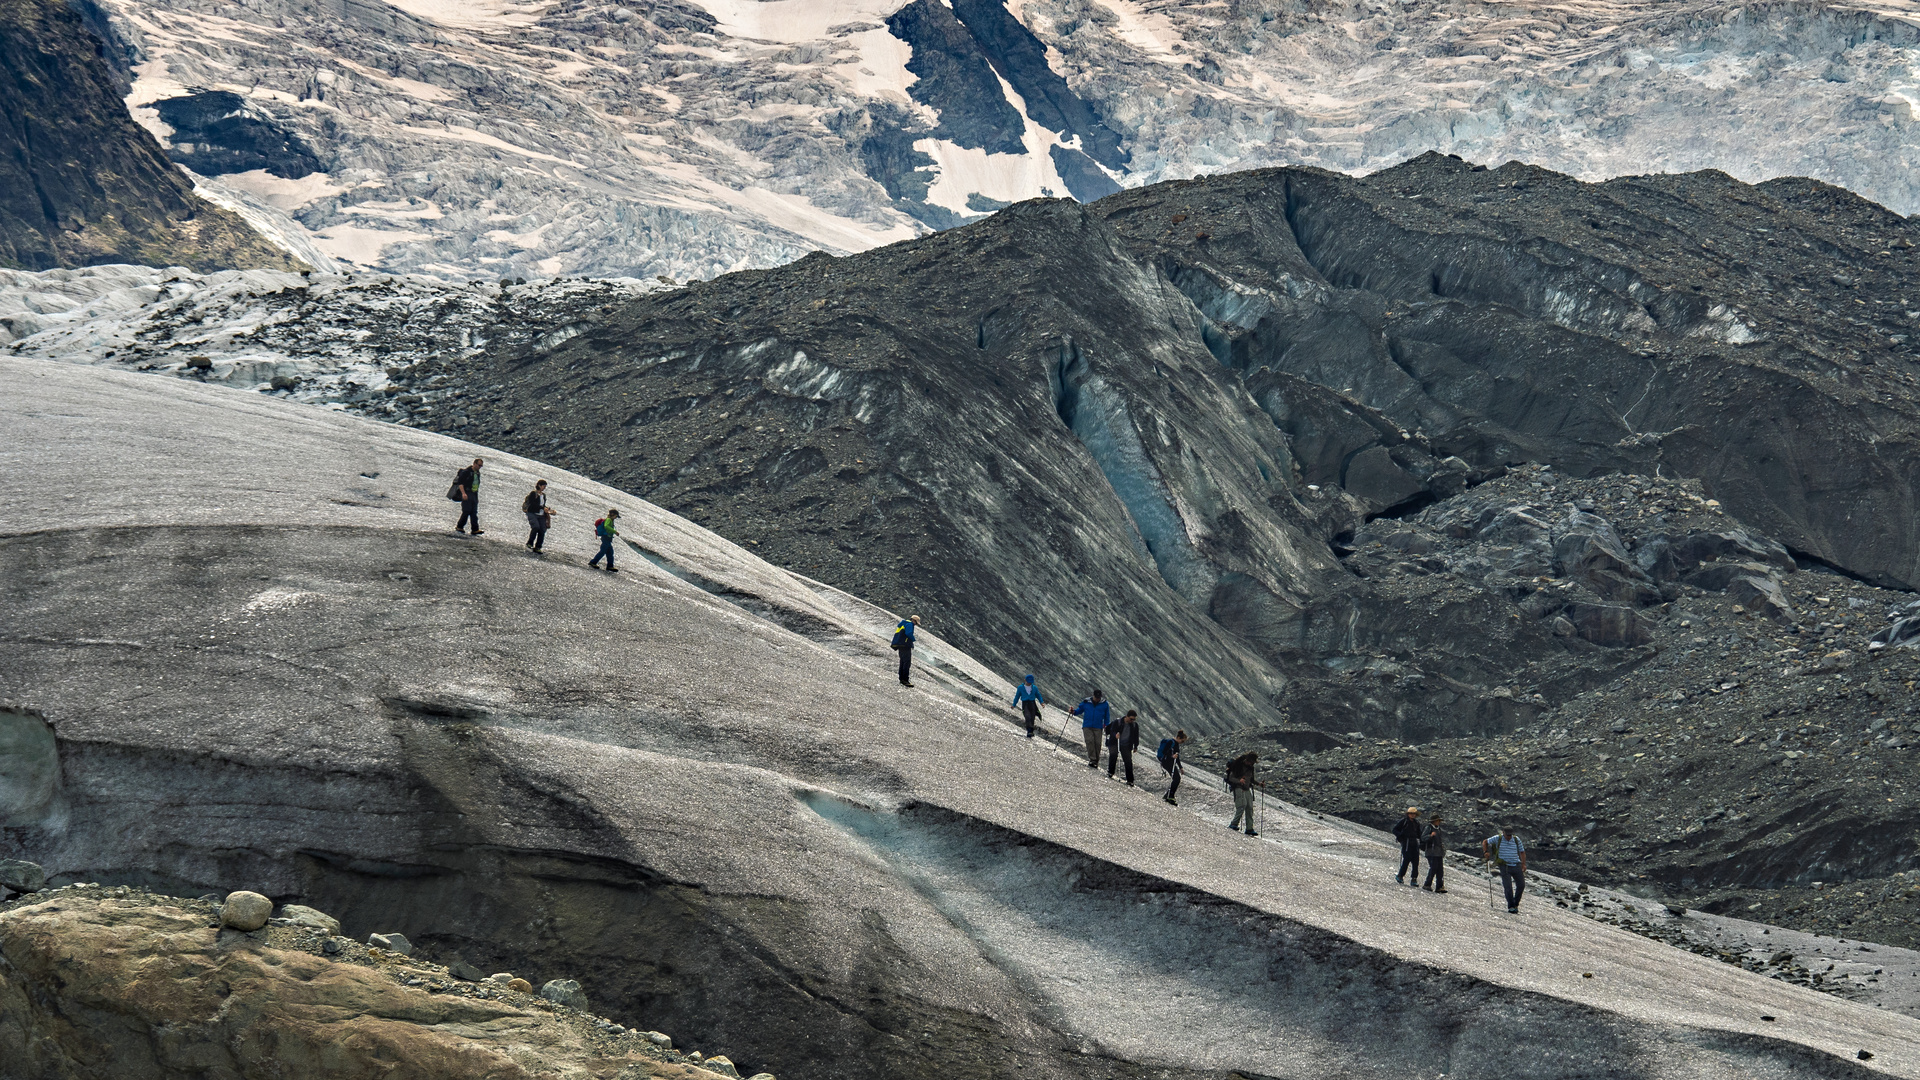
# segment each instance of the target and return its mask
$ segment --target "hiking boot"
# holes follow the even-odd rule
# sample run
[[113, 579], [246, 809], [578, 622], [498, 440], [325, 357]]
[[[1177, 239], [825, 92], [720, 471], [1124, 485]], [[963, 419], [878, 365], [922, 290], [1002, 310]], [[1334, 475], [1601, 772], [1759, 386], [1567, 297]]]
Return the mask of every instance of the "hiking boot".
[[1444, 894], [1448, 892], [1448, 890], [1441, 888], [1437, 888], [1433, 890], [1436, 894]]
[[484, 531], [478, 528], [472, 530], [471, 535], [477, 536], [484, 535]]
[[1171, 805], [1178, 806], [1177, 800], [1171, 796], [1167, 796], [1166, 801]]
[[1400, 875], [1396, 875], [1396, 884], [1405, 884], [1404, 874]]
[[1261, 835], [1252, 829], [1250, 828], [1246, 830], [1246, 835], [1249, 837], [1256, 837]]
[[1508, 908], [1509, 913], [1517, 914], [1520, 909], [1516, 906], [1512, 906]]
[[1421, 885], [1421, 888], [1426, 891], [1432, 891], [1433, 889], [1432, 884]]

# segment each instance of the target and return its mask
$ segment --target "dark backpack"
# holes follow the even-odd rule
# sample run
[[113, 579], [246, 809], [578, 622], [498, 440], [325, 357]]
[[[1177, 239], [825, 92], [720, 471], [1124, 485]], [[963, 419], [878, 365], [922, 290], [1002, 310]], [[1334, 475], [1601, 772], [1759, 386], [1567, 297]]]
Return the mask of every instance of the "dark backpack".
[[1172, 738], [1164, 738], [1158, 743], [1157, 760], [1163, 769], [1170, 772], [1172, 767], [1177, 746], [1176, 740]]
[[532, 514], [540, 509], [537, 503], [538, 494], [530, 492], [523, 501], [522, 512], [526, 514]]
[[899, 650], [911, 647], [911, 639], [909, 639], [904, 629], [896, 631], [893, 637], [890, 646], [893, 650]]

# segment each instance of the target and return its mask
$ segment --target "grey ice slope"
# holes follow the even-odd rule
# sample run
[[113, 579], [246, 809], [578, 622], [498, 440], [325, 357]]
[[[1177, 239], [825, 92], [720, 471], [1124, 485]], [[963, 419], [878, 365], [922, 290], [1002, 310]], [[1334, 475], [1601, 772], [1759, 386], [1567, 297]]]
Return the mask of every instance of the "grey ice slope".
[[[1316, 851], [1356, 843], [1348, 829], [1299, 819], [1275, 823], [1287, 849], [1255, 845], [1025, 741], [962, 695], [968, 679], [1005, 689], [962, 656], [929, 644], [956, 675], [941, 694], [893, 687], [870, 609], [770, 566], [682, 520], [601, 487], [503, 455], [494, 456], [489, 541], [444, 535], [446, 472], [481, 447], [213, 387], [11, 358], [0, 362], [0, 611], [0, 700], [41, 713], [58, 735], [58, 782], [30, 791], [33, 762], [6, 764], [0, 853], [42, 861], [58, 880], [146, 882], [194, 891], [245, 886], [325, 906], [354, 934], [397, 928], [433, 952], [582, 980], [610, 1012], [789, 1077], [1163, 1076], [1398, 1077], [1434, 1065], [1459, 1078], [1510, 1075], [1520, 1045], [1531, 1077], [1920, 1076], [1920, 1023], [1768, 981], [1547, 908], [1529, 912], [1524, 942], [1469, 895], [1445, 904], [1385, 886], [1371, 861]], [[706, 583], [703, 589], [635, 558], [618, 577], [581, 569], [586, 519], [603, 503], [624, 507], [632, 539]], [[509, 507], [535, 470], [555, 481], [562, 518], [554, 557], [539, 561], [518, 551]], [[750, 593], [799, 634], [715, 597], [714, 589]]]

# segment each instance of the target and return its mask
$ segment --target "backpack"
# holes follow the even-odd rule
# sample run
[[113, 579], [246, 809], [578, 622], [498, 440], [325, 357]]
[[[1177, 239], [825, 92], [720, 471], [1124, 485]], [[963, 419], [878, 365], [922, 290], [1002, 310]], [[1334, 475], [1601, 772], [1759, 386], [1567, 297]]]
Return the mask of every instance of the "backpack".
[[606, 520], [604, 517], [594, 522], [595, 535], [603, 537], [611, 534], [606, 531]]
[[890, 648], [894, 650], [898, 650], [911, 647], [911, 641], [908, 637], [904, 629], [897, 630], [891, 641]]
[[1177, 745], [1176, 739], [1171, 738], [1164, 738], [1158, 743], [1157, 760], [1164, 770], [1171, 772]]
[[523, 514], [530, 514], [535, 513], [538, 508], [536, 504], [537, 497], [537, 493], [530, 493], [523, 501], [522, 510]]

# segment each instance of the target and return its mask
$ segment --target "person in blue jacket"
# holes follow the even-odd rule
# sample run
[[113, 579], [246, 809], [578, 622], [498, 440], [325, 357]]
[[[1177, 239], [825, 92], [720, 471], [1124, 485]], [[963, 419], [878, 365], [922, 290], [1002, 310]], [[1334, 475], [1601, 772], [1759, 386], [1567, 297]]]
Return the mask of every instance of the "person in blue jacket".
[[920, 622], [920, 616], [913, 616], [899, 622], [896, 626], [891, 645], [898, 653], [898, 670], [899, 680], [902, 686], [911, 688], [910, 673], [912, 651], [915, 644], [915, 631]]
[[1016, 688], [1013, 703], [1022, 708], [1026, 729], [1026, 737], [1030, 739], [1034, 737], [1036, 724], [1040, 714], [1040, 706], [1045, 700], [1044, 695], [1037, 688], [1034, 675], [1029, 674], [1024, 677], [1023, 683]]
[[1071, 711], [1071, 715], [1082, 717], [1083, 737], [1089, 759], [1089, 767], [1097, 769], [1099, 765], [1105, 730], [1110, 720], [1110, 708], [1101, 690], [1095, 689], [1089, 698], [1076, 705]]

